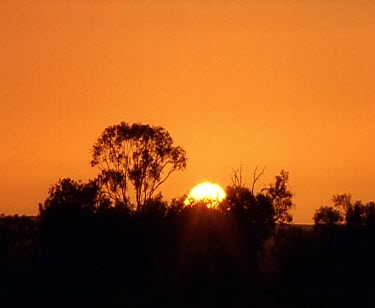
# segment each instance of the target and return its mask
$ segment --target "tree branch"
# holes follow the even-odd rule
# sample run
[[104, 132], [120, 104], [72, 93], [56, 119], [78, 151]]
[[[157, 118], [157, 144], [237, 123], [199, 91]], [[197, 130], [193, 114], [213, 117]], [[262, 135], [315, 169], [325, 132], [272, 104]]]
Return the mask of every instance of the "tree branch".
[[264, 174], [265, 168], [264, 166], [262, 170], [258, 175], [257, 172], [258, 166], [256, 166], [256, 167], [253, 174], [253, 180], [251, 192], [253, 196], [254, 194], [254, 188], [256, 183], [260, 177]]

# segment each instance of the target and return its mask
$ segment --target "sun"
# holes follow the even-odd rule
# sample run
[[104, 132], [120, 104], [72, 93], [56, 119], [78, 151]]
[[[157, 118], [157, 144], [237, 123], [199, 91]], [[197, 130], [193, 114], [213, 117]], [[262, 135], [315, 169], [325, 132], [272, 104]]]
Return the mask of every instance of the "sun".
[[185, 205], [189, 205], [198, 202], [204, 202], [208, 208], [215, 208], [226, 196], [226, 194], [222, 187], [217, 184], [209, 182], [204, 182], [199, 184], [192, 188], [185, 201], [184, 202]]

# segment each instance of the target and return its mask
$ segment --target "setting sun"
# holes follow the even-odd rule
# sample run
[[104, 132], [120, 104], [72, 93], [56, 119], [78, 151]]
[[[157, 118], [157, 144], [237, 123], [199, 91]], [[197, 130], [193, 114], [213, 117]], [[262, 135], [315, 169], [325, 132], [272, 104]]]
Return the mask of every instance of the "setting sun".
[[202, 201], [206, 203], [208, 208], [215, 207], [226, 197], [226, 195], [222, 187], [217, 184], [209, 182], [204, 182], [199, 184], [192, 188], [189, 194], [184, 203], [187, 205], [191, 204], [195, 202]]

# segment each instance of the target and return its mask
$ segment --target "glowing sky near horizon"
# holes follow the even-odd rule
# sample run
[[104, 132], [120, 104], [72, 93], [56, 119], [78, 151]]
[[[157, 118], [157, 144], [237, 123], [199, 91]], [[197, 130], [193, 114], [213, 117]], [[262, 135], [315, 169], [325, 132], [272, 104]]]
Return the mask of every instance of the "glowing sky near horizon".
[[333, 193], [350, 192], [353, 197], [367, 202], [375, 199], [375, 127], [374, 123], [375, 109], [375, 3], [371, 1], [345, 0], [303, 1], [276, 0], [266, 1], [217, 1], [212, 0], [166, 1], [32, 0], [1, 0], [0, 8], [0, 213], [34, 214], [47, 195], [49, 186], [64, 177], [87, 180], [98, 173], [89, 166], [90, 148], [105, 127], [122, 121], [147, 123], [164, 126], [174, 138], [175, 142], [185, 148], [189, 159], [186, 171], [172, 176], [161, 189], [167, 199], [187, 193], [196, 184], [206, 180], [218, 183], [224, 187], [230, 183], [232, 171], [243, 164], [243, 178], [250, 185], [254, 166], [267, 167], [257, 186], [258, 190], [283, 169], [289, 171], [291, 188], [295, 193], [295, 222], [311, 222], [315, 208], [329, 203]]

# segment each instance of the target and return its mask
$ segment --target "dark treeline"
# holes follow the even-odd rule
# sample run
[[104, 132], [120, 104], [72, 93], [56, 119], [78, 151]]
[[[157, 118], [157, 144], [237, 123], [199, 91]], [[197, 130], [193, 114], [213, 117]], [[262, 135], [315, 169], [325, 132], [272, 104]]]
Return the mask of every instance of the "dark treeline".
[[66, 194], [61, 203], [52, 205], [57, 196], [46, 200], [37, 218], [31, 217], [5, 216], [0, 219], [0, 229], [1, 293], [3, 302], [14, 305], [36, 304], [40, 306], [77, 307], [173, 306], [187, 306], [288, 307], [292, 306], [329, 307], [355, 306], [368, 307], [375, 303], [372, 292], [375, 285], [374, 246], [374, 230], [369, 226], [353, 228], [344, 224], [331, 225], [299, 226], [276, 224], [249, 209], [261, 205], [256, 197], [242, 200], [242, 204], [232, 202], [223, 208], [209, 209], [203, 204], [184, 207], [178, 199], [169, 204], [159, 198], [151, 201], [139, 212], [132, 212], [122, 205], [93, 207]]
[[39, 215], [35, 217], [0, 216], [0, 305], [5, 307], [26, 306], [51, 307], [207, 307], [216, 306], [239, 307], [340, 307], [349, 306], [372, 307], [375, 303], [372, 291], [375, 287], [374, 204], [353, 203], [349, 195], [335, 195], [333, 207], [321, 207], [314, 215], [315, 226], [292, 226], [293, 195], [288, 186], [289, 173], [282, 170], [269, 185], [256, 192], [254, 186], [263, 172], [254, 171], [252, 184], [248, 188], [242, 181], [241, 169], [234, 172], [231, 185], [226, 188], [226, 198], [220, 202], [212, 200], [191, 200], [185, 205], [186, 196], [167, 202], [156, 192], [173, 172], [185, 169], [187, 160], [185, 152], [181, 147], [173, 145], [173, 140], [164, 128], [123, 122], [106, 128], [93, 147], [91, 166], [99, 168], [99, 176], [85, 183], [67, 178], [60, 180], [50, 188], [48, 197], [39, 207]]

